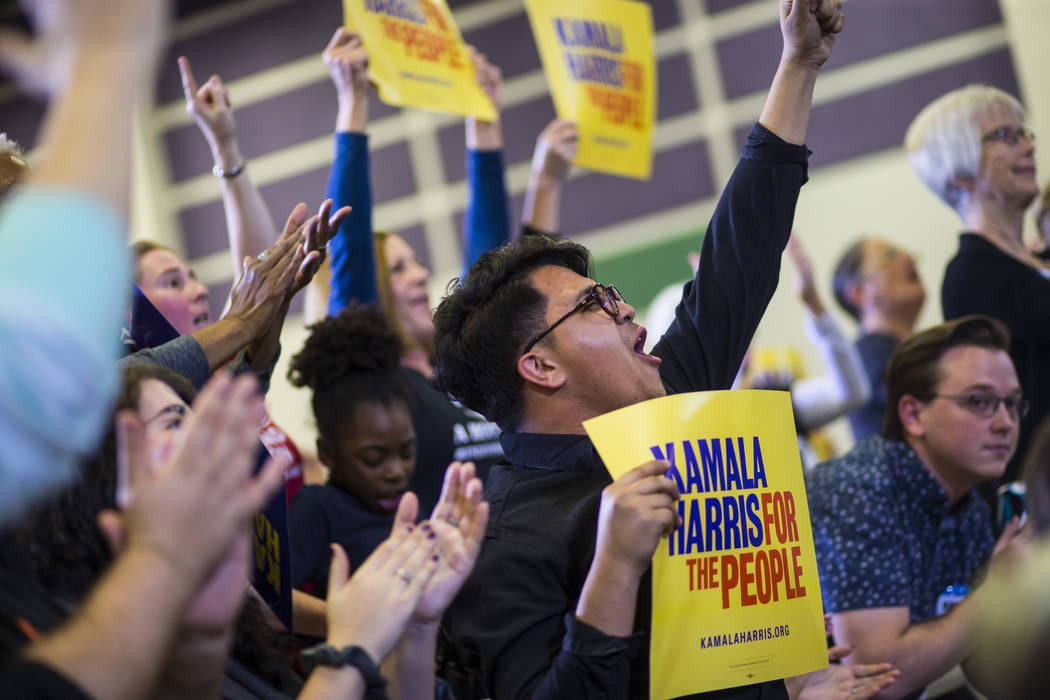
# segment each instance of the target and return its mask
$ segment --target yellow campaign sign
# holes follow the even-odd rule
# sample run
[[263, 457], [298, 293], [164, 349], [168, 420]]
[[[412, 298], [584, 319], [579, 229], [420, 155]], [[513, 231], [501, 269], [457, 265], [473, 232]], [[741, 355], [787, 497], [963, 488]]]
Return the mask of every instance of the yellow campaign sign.
[[359, 33], [369, 54], [369, 74], [377, 86], [380, 98], [389, 104], [473, 116], [490, 121], [497, 118], [495, 108], [476, 80], [474, 66], [445, 0], [343, 0], [345, 24], [348, 30]]
[[785, 392], [752, 390], [685, 393], [650, 400], [588, 420], [583, 425], [614, 479], [652, 459], [665, 459], [673, 464], [668, 473], [683, 494], [676, 507], [684, 523], [658, 546], [653, 560], [652, 610], [650, 658], [650, 696], [655, 700], [779, 679], [825, 667], [828, 663], [821, 596], [805, 489], [789, 395]]
[[650, 178], [652, 154], [652, 130], [655, 119], [656, 78], [654, 65], [652, 12], [648, 3], [622, 0], [524, 0], [558, 116], [577, 123], [579, 142], [575, 164], [589, 169], [642, 179]]

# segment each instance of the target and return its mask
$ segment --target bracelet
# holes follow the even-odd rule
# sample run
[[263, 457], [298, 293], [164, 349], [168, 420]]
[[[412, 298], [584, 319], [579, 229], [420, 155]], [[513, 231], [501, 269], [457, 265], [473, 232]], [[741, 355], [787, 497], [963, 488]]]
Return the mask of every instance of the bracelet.
[[246, 160], [240, 164], [229, 170], [223, 170], [217, 163], [212, 169], [213, 175], [220, 178], [227, 179], [235, 177], [244, 171], [246, 164]]
[[329, 644], [323, 643], [304, 650], [300, 653], [303, 659], [313, 665], [322, 665], [340, 668], [347, 666], [353, 666], [361, 673], [366, 685], [366, 697], [378, 699], [387, 697], [385, 692], [387, 681], [381, 674], [375, 662], [363, 648], [356, 645], [344, 647], [340, 650]]

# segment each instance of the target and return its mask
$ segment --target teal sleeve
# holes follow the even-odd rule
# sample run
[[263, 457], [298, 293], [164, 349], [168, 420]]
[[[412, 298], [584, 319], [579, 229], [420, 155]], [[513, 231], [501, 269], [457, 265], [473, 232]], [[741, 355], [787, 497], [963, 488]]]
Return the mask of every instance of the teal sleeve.
[[130, 275], [124, 222], [117, 213], [94, 198], [69, 190], [29, 188], [0, 209], [0, 445], [0, 482], [18, 486], [0, 490], [0, 521], [8, 518], [36, 496], [63, 483], [74, 472], [77, 461], [95, 450], [109, 419], [118, 382], [121, 318], [126, 312]]

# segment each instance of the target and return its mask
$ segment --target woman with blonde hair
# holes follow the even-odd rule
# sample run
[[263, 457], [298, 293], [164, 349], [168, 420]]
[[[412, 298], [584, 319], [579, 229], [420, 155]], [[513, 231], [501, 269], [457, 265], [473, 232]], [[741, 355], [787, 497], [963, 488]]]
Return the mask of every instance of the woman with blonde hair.
[[1031, 251], [1023, 242], [1023, 223], [1026, 210], [1040, 192], [1035, 177], [1034, 134], [1026, 125], [1025, 108], [1012, 95], [988, 85], [971, 85], [946, 94], [923, 109], [909, 127], [904, 144], [914, 170], [934, 194], [957, 213], [964, 227], [957, 254], [948, 262], [942, 287], [942, 306], [945, 320], [973, 314], [985, 314], [1000, 319], [1008, 326], [1013, 342], [1010, 353], [1023, 389], [1033, 402], [1027, 418], [1022, 421], [1019, 446], [1003, 477], [1007, 482], [1018, 478], [1019, 467], [1035, 428], [1050, 412], [1050, 334], [1050, 264]]

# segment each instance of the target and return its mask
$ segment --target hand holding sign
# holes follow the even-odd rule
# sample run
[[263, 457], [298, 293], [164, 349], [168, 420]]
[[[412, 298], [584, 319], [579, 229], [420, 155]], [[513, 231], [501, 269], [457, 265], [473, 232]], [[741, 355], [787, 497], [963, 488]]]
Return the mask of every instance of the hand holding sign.
[[656, 78], [653, 55], [652, 13], [649, 4], [624, 0], [576, 0], [571, 4], [558, 0], [526, 0], [526, 6], [558, 116], [576, 123], [581, 133], [576, 164], [593, 170], [645, 179], [650, 176], [652, 127], [655, 121]]
[[468, 45], [467, 49], [473, 66], [478, 84], [492, 103], [495, 110], [495, 117], [490, 120], [484, 120], [468, 115], [466, 121], [466, 143], [468, 149], [476, 151], [489, 151], [502, 149], [504, 144], [499, 116], [502, 98], [502, 73], [498, 66], [489, 62], [485, 55]]
[[380, 96], [387, 104], [416, 107], [476, 117], [488, 121], [495, 121], [497, 114], [489, 98], [478, 84], [468, 52], [445, 0], [343, 0], [344, 14], [347, 29], [358, 34], [370, 54], [369, 75], [376, 85]]
[[363, 45], [359, 35], [340, 27], [334, 33], [322, 56], [328, 68], [337, 92], [339, 108], [336, 131], [364, 133], [367, 122], [367, 105], [371, 87], [368, 71], [369, 56]]
[[784, 391], [717, 391], [675, 395], [649, 400], [587, 421], [583, 424], [612, 476], [632, 473], [631, 466], [647, 458], [656, 458], [650, 477], [670, 483], [678, 499], [660, 504], [676, 526], [667, 541], [657, 546], [659, 535], [641, 523], [632, 524], [633, 554], [641, 556], [643, 545], [652, 555], [652, 626], [650, 652], [650, 697], [666, 698], [781, 678], [824, 667], [827, 662], [825, 639], [820, 623], [820, 589], [790, 400]]
[[596, 542], [596, 559], [600, 557], [619, 563], [640, 576], [648, 569], [659, 540], [681, 523], [674, 504], [679, 498], [679, 492], [674, 482], [664, 476], [671, 465], [665, 461], [654, 459], [626, 473], [603, 490], [598, 519], [598, 530]]
[[575, 122], [555, 118], [549, 123], [539, 135], [534, 153], [532, 165], [533, 173], [548, 182], [560, 184], [566, 181], [578, 151], [578, 131]]

